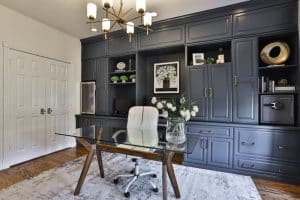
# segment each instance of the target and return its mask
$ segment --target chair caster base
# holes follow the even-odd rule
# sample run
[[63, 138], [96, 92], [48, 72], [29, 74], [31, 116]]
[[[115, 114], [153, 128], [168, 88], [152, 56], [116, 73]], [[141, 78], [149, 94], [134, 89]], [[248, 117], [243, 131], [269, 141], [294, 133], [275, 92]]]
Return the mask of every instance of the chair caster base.
[[153, 173], [152, 178], [157, 178], [157, 176], [158, 175], [154, 174]]
[[124, 192], [124, 196], [127, 198], [131, 197], [130, 196], [130, 192], [126, 192], [125, 194]]
[[152, 188], [151, 190], [156, 193], [158, 192], [158, 188]]
[[118, 179], [114, 179], [113, 182], [114, 184], [118, 184], [119, 182], [119, 180]]

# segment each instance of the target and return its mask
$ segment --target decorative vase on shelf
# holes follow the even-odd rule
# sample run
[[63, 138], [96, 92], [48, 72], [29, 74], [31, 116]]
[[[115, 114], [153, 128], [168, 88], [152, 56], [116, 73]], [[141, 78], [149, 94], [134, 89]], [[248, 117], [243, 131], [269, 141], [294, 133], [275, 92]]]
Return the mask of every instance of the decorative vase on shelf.
[[186, 141], [185, 124], [185, 120], [179, 117], [174, 117], [176, 118], [168, 118], [167, 123], [167, 127], [166, 138], [167, 142], [174, 144], [182, 144]]

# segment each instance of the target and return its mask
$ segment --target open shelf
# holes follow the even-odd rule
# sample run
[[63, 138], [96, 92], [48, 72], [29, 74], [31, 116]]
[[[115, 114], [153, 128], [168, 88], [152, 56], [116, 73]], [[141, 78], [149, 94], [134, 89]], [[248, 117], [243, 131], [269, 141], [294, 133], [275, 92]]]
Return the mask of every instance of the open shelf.
[[133, 82], [128, 82], [124, 83], [121, 82], [117, 83], [109, 83], [109, 85], [134, 85], [137, 83]]
[[278, 95], [293, 94], [297, 94], [296, 90], [295, 92], [269, 92], [259, 93], [259, 95]]
[[136, 70], [128, 70], [126, 71], [120, 71], [110, 72], [109, 75], [114, 75], [129, 74], [135, 74], [136, 72]]
[[298, 67], [298, 66], [293, 64], [291, 65], [277, 66], [273, 66], [259, 67], [260, 72], [261, 71], [266, 70], [290, 70], [299, 68]]
[[231, 64], [231, 62], [224, 62], [226, 63], [214, 64], [210, 64], [196, 65], [189, 65], [186, 67], [195, 67], [208, 66], [208, 67], [212, 65], [221, 65], [219, 66], [226, 64]]

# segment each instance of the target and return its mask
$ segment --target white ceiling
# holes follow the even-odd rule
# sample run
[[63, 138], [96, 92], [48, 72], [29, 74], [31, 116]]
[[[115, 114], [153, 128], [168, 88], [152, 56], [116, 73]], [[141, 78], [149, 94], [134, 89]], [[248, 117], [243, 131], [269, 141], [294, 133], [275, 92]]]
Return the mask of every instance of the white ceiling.
[[[96, 2], [100, 8], [101, 0], [0, 0], [0, 4], [10, 8], [30, 17], [64, 32], [72, 35], [78, 38], [83, 38], [95, 35], [100, 33], [89, 32], [86, 22], [86, 2]], [[147, 0], [147, 11], [154, 11], [158, 13], [158, 16], [153, 20], [156, 21], [206, 10], [246, 1], [248, 0]], [[124, 2], [125, 9], [133, 7], [135, 10], [135, 0], [123, 0]], [[103, 16], [102, 10], [98, 9], [98, 16]], [[119, 0], [114, 0], [114, 5], [118, 5]]]

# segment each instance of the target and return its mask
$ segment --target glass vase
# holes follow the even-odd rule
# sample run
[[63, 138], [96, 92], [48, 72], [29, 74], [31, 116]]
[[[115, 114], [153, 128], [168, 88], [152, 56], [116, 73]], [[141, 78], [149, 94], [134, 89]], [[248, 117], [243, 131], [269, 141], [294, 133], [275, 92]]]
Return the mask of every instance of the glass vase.
[[180, 118], [169, 118], [167, 122], [167, 127], [166, 138], [167, 142], [174, 144], [183, 144], [186, 140], [185, 127], [185, 123], [184, 119]]

